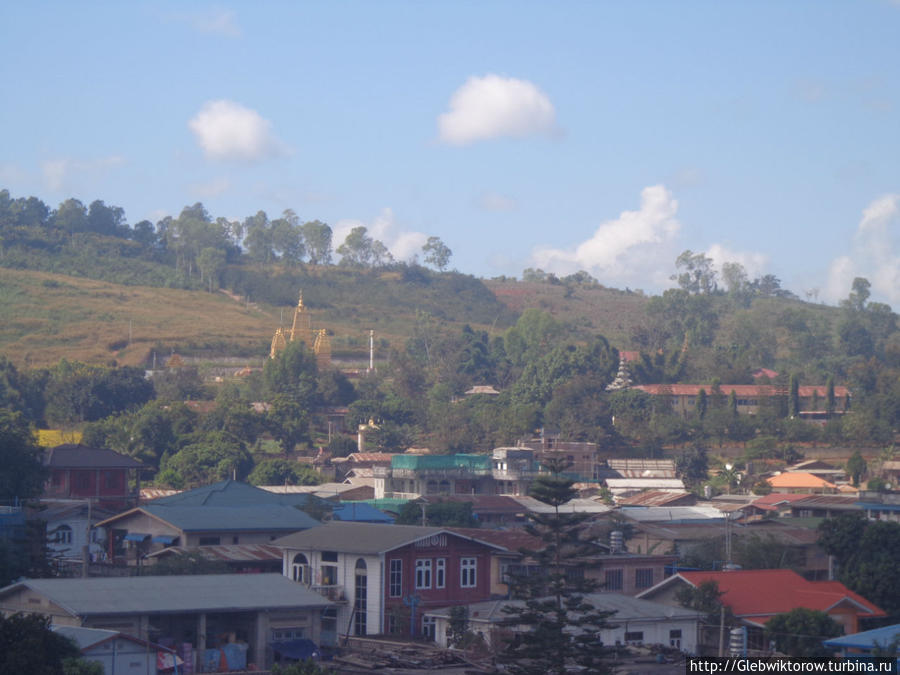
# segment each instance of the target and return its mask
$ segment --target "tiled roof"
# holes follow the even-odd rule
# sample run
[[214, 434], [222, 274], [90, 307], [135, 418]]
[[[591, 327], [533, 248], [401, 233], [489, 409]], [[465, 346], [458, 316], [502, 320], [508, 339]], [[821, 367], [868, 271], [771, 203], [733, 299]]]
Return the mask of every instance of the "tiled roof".
[[[637, 385], [633, 388], [655, 395], [697, 396], [702, 388], [707, 395], [711, 394], [712, 384], [648, 384], [646, 385]], [[752, 385], [734, 384], [721, 384], [720, 389], [723, 395], [728, 396], [733, 390], [738, 397], [767, 397], [776, 395], [775, 385], [757, 384]], [[803, 385], [798, 387], [798, 395], [802, 398], [812, 398], [815, 392], [824, 403], [827, 392], [827, 387], [823, 385], [819, 386]], [[849, 395], [849, 389], [845, 386], [834, 386], [834, 393], [836, 397], [843, 398]]]
[[838, 582], [810, 582], [792, 570], [782, 569], [743, 570], [720, 572], [682, 572], [677, 575], [695, 587], [707, 581], [717, 582], [723, 604], [730, 608], [736, 616], [758, 620], [762, 624], [764, 618], [800, 607], [814, 610], [827, 611], [845, 601], [857, 606], [859, 616], [872, 617], [885, 616], [885, 612]]
[[769, 484], [774, 488], [824, 488], [835, 489], [835, 485], [819, 477], [807, 472], [786, 472], [766, 479]]
[[673, 502], [688, 501], [695, 501], [696, 497], [693, 493], [685, 492], [673, 492], [654, 490], [650, 490], [631, 496], [616, 500], [619, 505], [634, 506], [661, 506], [669, 504]]
[[517, 529], [513, 530], [501, 530], [474, 528], [461, 528], [453, 527], [448, 529], [453, 532], [494, 544], [515, 552], [523, 548], [530, 550], [540, 550], [545, 546], [541, 538], [529, 534], [524, 530]]

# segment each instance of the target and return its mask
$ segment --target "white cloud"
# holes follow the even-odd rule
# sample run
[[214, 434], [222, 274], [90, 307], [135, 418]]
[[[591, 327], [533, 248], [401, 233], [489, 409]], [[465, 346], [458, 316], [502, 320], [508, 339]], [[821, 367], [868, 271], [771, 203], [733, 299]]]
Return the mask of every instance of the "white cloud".
[[67, 158], [56, 158], [45, 160], [41, 163], [41, 168], [45, 185], [52, 191], [59, 191], [69, 188], [73, 175], [83, 178], [87, 175], [97, 175], [124, 164], [124, 159], [119, 156], [110, 156], [89, 160], [82, 160]]
[[480, 195], [477, 201], [477, 205], [483, 210], [495, 212], [506, 212], [516, 210], [517, 204], [515, 200], [504, 195], [492, 192], [485, 192]]
[[238, 24], [235, 11], [229, 9], [217, 8], [213, 8], [208, 10], [194, 14], [189, 19], [190, 23], [200, 32], [216, 34], [228, 37], [240, 37], [242, 32]]
[[603, 222], [590, 238], [569, 250], [546, 247], [536, 247], [531, 255], [533, 265], [549, 272], [565, 275], [582, 269], [603, 280], [645, 288], [649, 286], [661, 287], [666, 285], [676, 254], [674, 244], [681, 225], [676, 218], [678, 204], [672, 193], [661, 184], [642, 189], [640, 209], [633, 211], [623, 211], [616, 219]]
[[556, 130], [555, 109], [548, 97], [535, 85], [529, 81], [490, 74], [483, 77], [471, 76], [452, 96], [449, 103], [449, 110], [438, 117], [439, 138], [444, 142], [459, 145], [506, 136], [519, 137], [537, 134], [553, 134]]
[[368, 236], [383, 243], [397, 261], [409, 261], [422, 253], [421, 248], [427, 241], [428, 235], [414, 231], [404, 231], [396, 222], [392, 208], [387, 207], [369, 223], [355, 219], [343, 219], [337, 222], [333, 228], [333, 245], [335, 249], [342, 244], [352, 229], [361, 226], [366, 227]]
[[900, 303], [900, 194], [889, 194], [875, 199], [864, 209], [854, 237], [853, 245], [849, 253], [835, 259], [830, 266], [824, 296], [834, 302], [844, 298], [849, 294], [853, 278], [859, 276], [870, 280], [873, 299], [881, 301], [885, 300], [895, 307]]
[[753, 279], [763, 275], [768, 261], [768, 257], [762, 253], [754, 252], [739, 252], [728, 249], [724, 246], [716, 243], [711, 245], [704, 255], [712, 259], [717, 270], [721, 273], [722, 265], [727, 262], [739, 263], [743, 266], [749, 278]]
[[215, 160], [232, 160], [252, 162], [281, 155], [285, 150], [280, 142], [273, 134], [270, 123], [257, 112], [232, 101], [224, 100], [216, 100], [205, 103], [201, 109], [189, 122], [189, 127], [194, 134], [198, 143], [208, 158]]

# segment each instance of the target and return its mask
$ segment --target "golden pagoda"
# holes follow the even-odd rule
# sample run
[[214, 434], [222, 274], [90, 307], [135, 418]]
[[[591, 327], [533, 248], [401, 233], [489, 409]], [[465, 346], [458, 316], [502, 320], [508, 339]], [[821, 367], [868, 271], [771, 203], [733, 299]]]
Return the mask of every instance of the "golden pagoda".
[[275, 358], [280, 352], [284, 350], [289, 342], [301, 341], [313, 352], [316, 357], [317, 364], [320, 369], [330, 366], [331, 360], [331, 349], [330, 340], [325, 329], [313, 330], [311, 326], [311, 317], [303, 302], [303, 295], [301, 290], [289, 333], [286, 333], [282, 327], [278, 327], [272, 339], [270, 350], [270, 358]]

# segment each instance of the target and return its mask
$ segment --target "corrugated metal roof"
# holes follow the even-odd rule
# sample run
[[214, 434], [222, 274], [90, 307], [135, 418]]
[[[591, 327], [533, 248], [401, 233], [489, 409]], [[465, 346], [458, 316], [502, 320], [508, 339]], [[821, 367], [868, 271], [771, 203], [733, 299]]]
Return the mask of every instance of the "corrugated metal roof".
[[396, 469], [421, 470], [440, 470], [463, 469], [478, 471], [490, 470], [492, 465], [492, 459], [491, 455], [473, 454], [431, 455], [407, 455], [394, 455], [391, 461], [391, 468]]
[[[584, 595], [584, 600], [599, 611], [612, 611], [616, 612], [608, 621], [613, 624], [629, 621], [648, 620], [666, 621], [676, 619], [698, 619], [705, 615], [701, 612], [681, 607], [665, 605], [652, 601], [639, 599], [617, 593], [591, 593]], [[468, 605], [470, 620], [481, 622], [496, 622], [508, 619], [509, 615], [502, 608], [509, 606], [523, 606], [523, 601], [505, 600], [493, 600]], [[427, 616], [450, 617], [451, 607], [426, 611]]]
[[681, 501], [696, 502], [696, 495], [689, 492], [674, 492], [653, 490], [649, 490], [632, 496], [622, 498], [616, 501], [619, 505], [636, 506], [660, 506]]
[[[331, 521], [319, 527], [289, 535], [276, 540], [273, 544], [282, 548], [312, 550], [324, 550], [348, 553], [383, 553], [443, 533], [448, 533], [454, 536], [464, 536], [453, 532], [447, 528]], [[488, 546], [502, 548], [486, 542], [481, 542]], [[464, 537], [470, 539], [477, 539], [477, 537]]]
[[287, 531], [307, 529], [318, 526], [320, 523], [307, 514], [291, 506], [280, 504], [267, 504], [241, 507], [211, 506], [198, 507], [194, 506], [165, 506], [154, 502], [98, 523], [99, 527], [122, 521], [137, 512], [143, 512], [168, 523], [185, 532], [242, 531]]
[[309, 589], [279, 574], [227, 574], [223, 575], [185, 575], [167, 576], [28, 579], [0, 590], [0, 598], [24, 587], [31, 589], [49, 599], [75, 616], [86, 616], [110, 614], [183, 613], [242, 611], [265, 609], [294, 609], [300, 607], [323, 607], [333, 604]]
[[202, 546], [187, 548], [170, 547], [148, 554], [147, 558], [160, 558], [175, 555], [187, 555], [191, 553], [198, 553], [211, 560], [216, 560], [228, 562], [265, 562], [282, 559], [282, 552], [280, 548], [269, 544], [238, 544], [234, 545], [224, 545]]
[[51, 468], [120, 468], [133, 469], [142, 468], [144, 464], [132, 458], [108, 449], [94, 448], [78, 444], [63, 444], [45, 451], [43, 459], [45, 465]]

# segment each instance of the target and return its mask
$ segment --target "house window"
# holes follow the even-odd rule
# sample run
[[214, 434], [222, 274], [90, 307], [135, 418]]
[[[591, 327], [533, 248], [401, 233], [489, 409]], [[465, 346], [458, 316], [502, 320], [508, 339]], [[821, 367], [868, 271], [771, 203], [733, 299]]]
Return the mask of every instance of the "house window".
[[681, 629], [674, 629], [669, 631], [669, 646], [680, 649], [681, 647], [682, 632]]
[[436, 619], [434, 617], [424, 616], [422, 620], [422, 638], [433, 641], [435, 638]]
[[610, 569], [605, 571], [605, 577], [604, 590], [609, 591], [623, 590], [623, 569]]
[[291, 569], [292, 571], [292, 578], [295, 582], [302, 583], [307, 583], [308, 567], [308, 561], [305, 555], [301, 553], [299, 553], [294, 556]]
[[653, 568], [639, 568], [635, 570], [635, 588], [648, 588], [653, 586], [653, 582], [654, 572]]
[[89, 489], [91, 486], [91, 477], [89, 473], [82, 472], [77, 475], [77, 484], [78, 488], [83, 489]]
[[321, 570], [321, 585], [326, 586], [335, 586], [338, 584], [337, 577], [338, 567], [330, 565], [322, 565]]
[[435, 575], [435, 588], [444, 588], [446, 583], [446, 559], [442, 558], [436, 560]]
[[56, 533], [55, 542], [59, 544], [72, 544], [72, 529], [69, 525], [62, 524], [57, 528]]
[[460, 587], [467, 588], [475, 587], [477, 582], [477, 559], [473, 557], [462, 558], [460, 562]]
[[103, 471], [104, 481], [104, 487], [108, 489], [114, 489], [119, 487], [119, 473], [115, 471]]
[[430, 589], [432, 586], [432, 561], [429, 559], [420, 559], [416, 561], [415, 576], [415, 585], [416, 589]]
[[220, 537], [216, 536], [207, 536], [205, 537], [201, 536], [198, 540], [198, 545], [202, 546], [213, 545], [220, 545]]
[[358, 636], [362, 636], [366, 634], [367, 630], [367, 567], [364, 560], [361, 558], [356, 561], [355, 570], [354, 611], [354, 633]]
[[632, 632], [625, 632], [624, 637], [626, 644], [641, 644], [644, 638], [642, 631], [634, 631]]
[[305, 628], [301, 627], [292, 627], [290, 628], [284, 628], [272, 630], [272, 637], [273, 641], [280, 641], [304, 638]]
[[338, 562], [338, 556], [337, 552], [333, 551], [323, 551], [321, 554], [321, 560], [324, 562]]
[[389, 595], [392, 597], [400, 597], [402, 594], [402, 559], [390, 559], [389, 586]]

